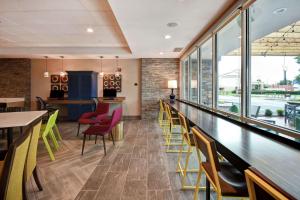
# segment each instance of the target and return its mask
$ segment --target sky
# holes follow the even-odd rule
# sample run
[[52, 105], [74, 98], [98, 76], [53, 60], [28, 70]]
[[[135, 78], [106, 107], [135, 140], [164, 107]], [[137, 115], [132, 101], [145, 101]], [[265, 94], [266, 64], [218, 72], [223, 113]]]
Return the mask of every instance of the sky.
[[[265, 84], [275, 84], [282, 80], [283, 80], [283, 72], [284, 56], [252, 56], [251, 61], [251, 76], [252, 82], [256, 82], [257, 79], [261, 79]], [[222, 56], [218, 64], [219, 75], [225, 74], [236, 70], [241, 68], [241, 58], [237, 56]], [[287, 67], [287, 80], [294, 80], [295, 76], [300, 75], [300, 64], [296, 63], [295, 56], [286, 56], [285, 60], [285, 64]], [[235, 78], [220, 78], [219, 81], [220, 87], [228, 87], [237, 86], [240, 82]]]

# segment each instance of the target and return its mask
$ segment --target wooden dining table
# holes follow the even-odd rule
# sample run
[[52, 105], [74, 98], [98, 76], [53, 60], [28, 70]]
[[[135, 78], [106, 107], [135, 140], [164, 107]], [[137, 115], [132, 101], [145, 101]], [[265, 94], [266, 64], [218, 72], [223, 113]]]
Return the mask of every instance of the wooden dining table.
[[13, 128], [22, 128], [27, 126], [34, 122], [36, 120], [40, 118], [42, 118], [43, 115], [47, 113], [47, 111], [43, 111], [34, 111], [14, 112], [8, 112], [0, 113], [0, 129], [7, 129], [7, 146], [9, 147], [10, 145], [13, 141]]
[[[183, 113], [193, 126], [198, 127], [203, 132], [213, 139], [216, 143], [217, 149], [225, 158], [242, 172], [250, 166], [255, 168], [267, 177], [273, 182], [288, 193], [297, 199], [300, 199], [300, 153], [299, 146], [293, 146], [263, 134], [257, 130], [231, 121], [217, 115], [216, 114], [188, 104], [183, 102], [176, 101], [174, 104], [169, 103], [173, 110]], [[209, 200], [210, 186], [207, 180], [206, 193]]]

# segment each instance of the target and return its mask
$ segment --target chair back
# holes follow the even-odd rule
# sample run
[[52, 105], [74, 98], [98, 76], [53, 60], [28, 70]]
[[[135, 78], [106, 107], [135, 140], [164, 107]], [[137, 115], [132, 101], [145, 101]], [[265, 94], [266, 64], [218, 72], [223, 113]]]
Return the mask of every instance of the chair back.
[[96, 111], [94, 111], [98, 114], [96, 115], [107, 114], [109, 113], [109, 103], [107, 103], [99, 102], [97, 105]]
[[164, 102], [164, 106], [166, 113], [167, 119], [171, 121], [169, 122], [172, 122], [172, 117], [169, 105], [168, 104]]
[[195, 127], [193, 127], [192, 130], [193, 135], [196, 148], [197, 148], [197, 153], [199, 153], [199, 150], [206, 158], [206, 163], [208, 163], [209, 170], [212, 172], [213, 176], [214, 177], [210, 177], [215, 186], [217, 187], [220, 192], [221, 190], [221, 189], [218, 176], [218, 171], [220, 171], [220, 166], [217, 154], [216, 146], [214, 140], [210, 138], [202, 132], [202, 131]]
[[112, 118], [110, 126], [109, 131], [113, 129], [121, 120], [122, 116], [122, 108], [120, 107], [118, 108], [117, 108], [113, 111]]
[[164, 112], [165, 111], [162, 99], [160, 99], [159, 102], [160, 108], [160, 112]]
[[5, 159], [4, 166], [0, 182], [1, 187], [0, 188], [0, 199], [5, 200], [23, 200], [23, 186], [24, 170], [27, 154], [32, 132], [31, 129], [27, 129], [22, 136], [17, 139], [9, 148], [7, 155]]
[[178, 112], [179, 120], [181, 127], [182, 133], [184, 137], [184, 138], [189, 145], [191, 145], [193, 138], [190, 138], [190, 126], [188, 121], [187, 121], [185, 116], [180, 112]]
[[42, 134], [45, 136], [47, 136], [49, 134], [50, 130], [51, 129], [52, 129], [55, 124], [55, 114], [51, 114], [48, 120], [44, 130]]
[[39, 105], [39, 109], [42, 110], [46, 110], [46, 103], [41, 97], [37, 96], [36, 97], [37, 101], [38, 99]]
[[297, 200], [289, 194], [283, 190], [270, 180], [254, 168], [250, 167], [249, 169], [245, 170], [245, 173], [246, 179], [249, 195], [250, 200], [258, 200], [262, 199], [273, 200]]
[[57, 120], [58, 115], [59, 111], [60, 110], [56, 110], [53, 114], [54, 116], [53, 121], [50, 122], [52, 122], [52, 126], [54, 126]]
[[32, 174], [37, 164], [37, 153], [38, 143], [40, 132], [42, 121], [40, 120], [33, 125], [32, 132], [32, 134], [29, 146], [25, 168], [25, 181], [28, 181]]

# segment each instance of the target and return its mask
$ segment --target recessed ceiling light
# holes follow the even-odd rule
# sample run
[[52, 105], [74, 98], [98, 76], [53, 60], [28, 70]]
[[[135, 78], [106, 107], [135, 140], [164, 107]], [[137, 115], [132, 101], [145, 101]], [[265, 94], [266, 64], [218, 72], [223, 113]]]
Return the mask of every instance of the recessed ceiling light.
[[158, 54], [162, 55], [165, 53], [161, 52]]
[[273, 11], [273, 14], [279, 15], [287, 11], [287, 8], [283, 8], [285, 7], [281, 8], [278, 8]]
[[238, 37], [238, 39], [241, 39], [242, 38], [240, 34]]
[[94, 31], [92, 28], [88, 28], [87, 27], [86, 32], [91, 33], [95, 32]]
[[178, 23], [174, 22], [171, 22], [167, 23], [167, 26], [170, 27], [174, 27], [178, 26]]
[[164, 37], [165, 39], [169, 39], [173, 36], [169, 35], [165, 35]]

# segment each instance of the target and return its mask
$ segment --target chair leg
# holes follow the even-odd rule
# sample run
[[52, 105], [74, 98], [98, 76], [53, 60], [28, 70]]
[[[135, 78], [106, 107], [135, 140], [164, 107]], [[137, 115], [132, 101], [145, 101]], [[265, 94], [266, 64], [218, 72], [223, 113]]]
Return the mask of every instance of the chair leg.
[[54, 126], [55, 132], [59, 140], [62, 141], [62, 138], [57, 125], [55, 124]]
[[49, 133], [50, 137], [51, 138], [55, 148], [56, 148], [57, 151], [59, 147], [59, 146], [53, 131], [51, 128]]
[[95, 135], [95, 145], [97, 141], [97, 135]]
[[82, 153], [81, 154], [83, 155], [85, 145], [86, 135], [87, 134], [84, 134], [83, 141], [82, 149]]
[[80, 129], [80, 123], [78, 123], [78, 124], [77, 137], [79, 135]]
[[111, 131], [110, 135], [111, 133], [112, 142], [113, 140], [113, 145], [115, 145], [114, 137]]
[[106, 148], [104, 135], [102, 136], [103, 138], [103, 143], [105, 155], [106, 157]]
[[22, 184], [22, 199], [24, 200], [28, 200], [29, 199], [27, 193], [26, 186], [26, 182], [25, 177], [23, 177]]
[[33, 176], [39, 190], [40, 191], [44, 190], [43, 189], [40, 181], [38, 175], [37, 171], [37, 167], [35, 167], [33, 171]]
[[43, 140], [49, 155], [51, 160], [54, 161], [55, 159], [54, 155], [48, 142], [46, 136], [42, 136], [42, 138]]

